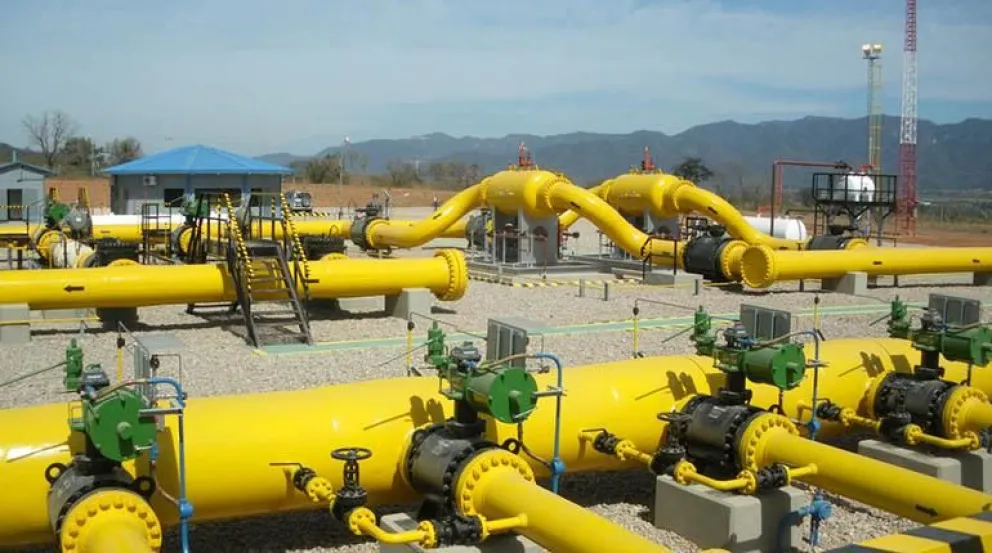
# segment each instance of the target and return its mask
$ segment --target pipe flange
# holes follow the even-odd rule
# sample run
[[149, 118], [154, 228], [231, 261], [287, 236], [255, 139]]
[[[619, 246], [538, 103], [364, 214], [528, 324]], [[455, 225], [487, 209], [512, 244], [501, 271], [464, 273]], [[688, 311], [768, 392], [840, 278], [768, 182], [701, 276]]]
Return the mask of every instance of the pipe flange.
[[360, 536], [364, 534], [359, 526], [361, 522], [367, 522], [374, 526], [377, 524], [376, 517], [373, 511], [372, 511], [366, 507], [356, 507], [347, 517], [347, 525], [349, 530], [352, 534]]
[[864, 403], [868, 418], [875, 419], [880, 418], [877, 412], [876, 405], [879, 400], [879, 394], [883, 392], [886, 382], [897, 374], [893, 372], [879, 377], [873, 378], [869, 383], [865, 396], [866, 401]]
[[743, 253], [748, 249], [748, 244], [740, 240], [734, 240], [725, 244], [719, 257], [720, 268], [723, 275], [727, 280], [733, 282], [740, 279]]
[[75, 550], [80, 543], [85, 544], [88, 534], [101, 524], [119, 525], [124, 524], [143, 529], [146, 541], [151, 551], [158, 552], [162, 545], [162, 527], [155, 513], [145, 500], [133, 492], [121, 489], [104, 489], [92, 492], [74, 504], [65, 517], [60, 532], [60, 543], [63, 551]]
[[762, 468], [759, 464], [762, 442], [770, 432], [784, 432], [798, 436], [799, 432], [795, 425], [787, 417], [769, 413], [758, 415], [743, 429], [738, 447], [742, 471], [756, 472]]
[[434, 257], [442, 257], [447, 264], [449, 273], [448, 287], [442, 293], [438, 295], [438, 299], [442, 301], [453, 301], [463, 298], [469, 280], [467, 264], [463, 255], [455, 250], [443, 249], [435, 252]]
[[961, 418], [967, 405], [973, 402], [988, 403], [988, 395], [976, 388], [969, 386], [958, 386], [947, 398], [944, 409], [943, 423], [946, 434], [949, 439], [969, 438], [973, 441], [972, 449], [976, 449], [980, 446], [978, 434], [971, 430], [963, 427], [964, 422]]
[[540, 187], [540, 196], [543, 205], [541, 207], [548, 211], [554, 212], [558, 211], [555, 208], [553, 201], [554, 190], [560, 185], [570, 185], [575, 186], [561, 175], [555, 174], [555, 178]]
[[534, 482], [535, 478], [532, 468], [520, 457], [500, 448], [491, 448], [481, 452], [464, 465], [460, 472], [455, 489], [455, 503], [460, 513], [467, 516], [478, 516], [474, 503], [474, 496], [477, 486], [487, 475], [497, 471], [508, 471], [517, 472], [525, 480]]
[[774, 250], [765, 245], [752, 245], [741, 255], [741, 278], [748, 287], [758, 289], [766, 288], [774, 284], [778, 277], [778, 273], [774, 257]]

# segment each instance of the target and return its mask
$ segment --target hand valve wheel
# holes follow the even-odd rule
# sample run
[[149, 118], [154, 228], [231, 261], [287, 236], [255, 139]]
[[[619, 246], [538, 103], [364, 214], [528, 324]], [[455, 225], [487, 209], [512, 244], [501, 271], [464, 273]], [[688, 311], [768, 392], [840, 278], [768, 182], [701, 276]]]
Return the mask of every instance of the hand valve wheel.
[[348, 514], [355, 508], [364, 506], [367, 501], [368, 493], [360, 484], [360, 478], [359, 461], [368, 459], [373, 455], [370, 449], [357, 447], [338, 448], [331, 452], [331, 457], [336, 460], [344, 461], [343, 474], [343, 486], [336, 495], [336, 499], [332, 511], [336, 518], [343, 522], [347, 519]]

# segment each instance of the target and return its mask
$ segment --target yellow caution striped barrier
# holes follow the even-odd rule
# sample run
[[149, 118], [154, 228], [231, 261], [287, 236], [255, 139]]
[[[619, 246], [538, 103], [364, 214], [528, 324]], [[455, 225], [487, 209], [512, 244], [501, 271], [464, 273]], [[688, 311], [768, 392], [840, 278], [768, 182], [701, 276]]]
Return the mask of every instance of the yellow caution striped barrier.
[[986, 511], [975, 515], [952, 519], [926, 526], [916, 528], [897, 534], [889, 535], [831, 550], [827, 553], [977, 553], [992, 552], [992, 512]]
[[585, 286], [600, 287], [608, 284], [612, 287], [632, 287], [643, 286], [639, 279], [582, 279], [560, 280], [552, 279], [530, 280], [515, 280], [511, 277], [505, 276], [501, 277], [474, 273], [470, 273], [469, 278], [476, 281], [484, 282], [519, 288], [533, 288], [562, 287], [566, 286], [577, 287], [583, 282]]

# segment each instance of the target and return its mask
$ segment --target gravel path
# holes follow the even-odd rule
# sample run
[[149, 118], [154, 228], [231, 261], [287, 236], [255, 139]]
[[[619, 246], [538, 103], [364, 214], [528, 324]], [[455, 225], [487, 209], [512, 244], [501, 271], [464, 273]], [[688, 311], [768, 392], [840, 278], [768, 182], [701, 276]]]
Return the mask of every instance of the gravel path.
[[[404, 375], [403, 347], [340, 350], [304, 355], [257, 355], [238, 337], [239, 319], [228, 322], [185, 314], [181, 306], [141, 309], [143, 326], [134, 333], [140, 338], [150, 333], [169, 332], [182, 342], [183, 377], [191, 397], [301, 388]], [[608, 302], [594, 297], [578, 298], [575, 287], [519, 289], [472, 281], [465, 299], [441, 306], [433, 316], [465, 331], [483, 331], [490, 316], [518, 316], [549, 326], [628, 320], [636, 298], [676, 304], [681, 307], [642, 302], [641, 315], [645, 319], [691, 315], [691, 308], [701, 304], [714, 313], [736, 313], [741, 301], [790, 310], [811, 309], [815, 293], [797, 293], [791, 284], [760, 293], [740, 293], [720, 288], [708, 288], [698, 297], [689, 290], [640, 287], [618, 287]], [[226, 552], [372, 552], [378, 549], [366, 541], [345, 535], [323, 512], [310, 512], [199, 526], [192, 532], [195, 551]], [[568, 475], [564, 480], [564, 495], [601, 514], [678, 551], [695, 551], [696, 547], [677, 536], [654, 528], [648, 520], [654, 485], [649, 473], [635, 472]], [[824, 526], [821, 547], [832, 547], [912, 527], [907, 521], [836, 497], [834, 517]], [[545, 336], [543, 349], [559, 354], [568, 365], [602, 362], [630, 357], [632, 342], [630, 332], [617, 331]], [[67, 341], [79, 331], [72, 325], [53, 325], [38, 332], [32, 344], [25, 346], [0, 346], [0, 381], [62, 360]], [[314, 334], [320, 342], [402, 337], [407, 323], [371, 312], [313, 321]], [[8, 386], [0, 395], [0, 408], [65, 401], [55, 374]], [[876, 304], [883, 311], [896, 293], [911, 301], [924, 301], [935, 278], [921, 279], [899, 289], [880, 288], [869, 291], [869, 298], [821, 294], [822, 307]], [[883, 314], [825, 316], [821, 326], [827, 337], [884, 336], [884, 324], [868, 328], [867, 323]], [[648, 355], [690, 352], [687, 338], [662, 341], [677, 329], [644, 330], [640, 348]], [[91, 332], [82, 337], [88, 362], [101, 362], [112, 368], [115, 357], [113, 333]], [[962, 279], [949, 277], [937, 291], [985, 299], [984, 290], [952, 285]], [[417, 320], [416, 341], [421, 342], [426, 332], [427, 320]], [[811, 316], [797, 317], [795, 327], [810, 327]], [[163, 374], [177, 374], [177, 367], [165, 360]]]

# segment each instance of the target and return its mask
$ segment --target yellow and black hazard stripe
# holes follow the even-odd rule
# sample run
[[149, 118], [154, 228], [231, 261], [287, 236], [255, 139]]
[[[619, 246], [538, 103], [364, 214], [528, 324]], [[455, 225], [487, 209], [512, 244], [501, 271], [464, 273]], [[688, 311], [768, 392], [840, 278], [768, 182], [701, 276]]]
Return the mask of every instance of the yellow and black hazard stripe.
[[[536, 288], [569, 286], [576, 287], [580, 286], [582, 281], [578, 280], [515, 280], [510, 277], [495, 277], [486, 275], [470, 274], [469, 278], [473, 280], [520, 288]], [[635, 279], [619, 280], [615, 279], [593, 280], [586, 279], [584, 282], [586, 286], [599, 287], [609, 284], [616, 287], [623, 286], [637, 286], [642, 285], [640, 281]]]
[[928, 526], [919, 527], [900, 533], [878, 538], [832, 550], [827, 553], [979, 553], [992, 552], [992, 512], [986, 511], [975, 515], [952, 519]]

